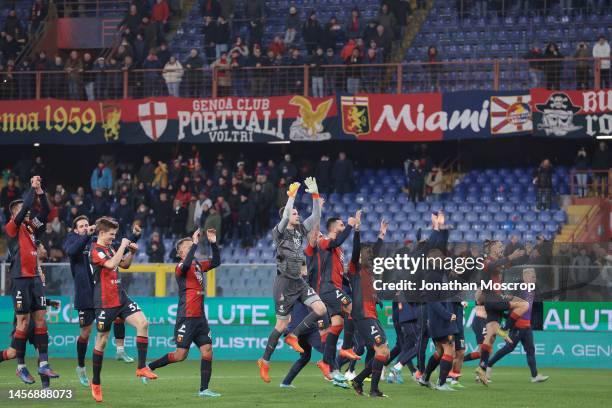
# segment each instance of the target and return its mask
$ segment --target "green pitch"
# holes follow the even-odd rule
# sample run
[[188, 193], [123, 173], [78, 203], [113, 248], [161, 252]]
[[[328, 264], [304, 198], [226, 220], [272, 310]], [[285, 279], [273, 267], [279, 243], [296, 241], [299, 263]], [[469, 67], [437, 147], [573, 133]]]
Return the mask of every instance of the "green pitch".
[[[407, 377], [403, 385], [381, 383], [381, 388], [390, 398], [373, 400], [368, 397], [358, 397], [352, 389], [346, 390], [334, 387], [324, 380], [313, 363], [304, 369], [294, 382], [296, 389], [282, 389], [278, 386], [291, 364], [279, 362], [271, 365], [272, 382], [266, 385], [260, 380], [255, 362], [236, 362], [214, 361], [211, 389], [221, 393], [223, 397], [203, 400], [196, 395], [199, 388], [199, 361], [190, 360], [165, 367], [156, 371], [160, 378], [145, 386], [134, 376], [135, 365], [122, 363], [108, 359], [104, 361], [102, 376], [104, 407], [155, 407], [202, 406], [223, 408], [258, 407], [326, 407], [366, 408], [409, 406], [432, 408], [439, 407], [475, 408], [480, 407], [578, 407], [582, 406], [599, 407], [609, 406], [612, 396], [612, 372], [608, 370], [582, 369], [541, 369], [541, 373], [552, 376], [547, 383], [531, 384], [528, 369], [496, 367], [493, 374], [493, 382], [488, 388], [474, 382], [474, 365], [464, 366], [462, 382], [467, 388], [450, 394], [420, 387]], [[52, 360], [52, 366], [62, 377], [52, 382], [52, 388], [73, 390], [74, 396], [72, 400], [46, 400], [42, 406], [40, 401], [8, 400], [9, 390], [39, 389], [40, 385], [39, 377], [35, 376], [37, 383], [28, 387], [14, 375], [15, 361], [0, 363], [0, 406], [39, 407], [68, 407], [95, 406], [89, 390], [78, 383], [74, 369], [75, 361], [64, 360]], [[35, 368], [35, 361], [30, 359], [27, 363], [29, 367]], [[91, 376], [91, 366], [88, 358], [88, 375]], [[369, 382], [363, 387], [369, 391]]]

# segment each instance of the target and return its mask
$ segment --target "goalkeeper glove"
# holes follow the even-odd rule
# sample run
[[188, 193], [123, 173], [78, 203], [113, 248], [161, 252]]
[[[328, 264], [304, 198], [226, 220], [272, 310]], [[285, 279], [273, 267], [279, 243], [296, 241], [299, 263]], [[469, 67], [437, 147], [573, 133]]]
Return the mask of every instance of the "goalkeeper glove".
[[301, 184], [298, 182], [295, 182], [291, 183], [287, 192], [287, 195], [290, 197], [294, 198], [296, 195], [299, 188]]
[[307, 188], [306, 187], [306, 192], [314, 195], [318, 195], [318, 188], [315, 177], [307, 177], [304, 182]]

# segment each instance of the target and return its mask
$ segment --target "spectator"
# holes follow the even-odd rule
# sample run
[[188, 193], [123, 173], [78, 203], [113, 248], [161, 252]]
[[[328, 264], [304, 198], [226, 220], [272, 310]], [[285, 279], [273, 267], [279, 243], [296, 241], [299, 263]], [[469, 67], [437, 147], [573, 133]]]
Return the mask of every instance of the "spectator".
[[110, 213], [110, 202], [108, 194], [106, 194], [104, 190], [100, 188], [94, 190], [94, 194], [92, 200], [92, 211], [91, 215], [94, 220]]
[[167, 86], [169, 96], [179, 97], [179, 91], [180, 85], [184, 71], [182, 66], [175, 56], [171, 56], [169, 61], [164, 67], [162, 74]]
[[122, 171], [120, 178], [115, 181], [114, 186], [114, 191], [115, 195], [119, 195], [125, 186], [126, 187], [128, 192], [131, 190], [132, 184], [131, 175], [126, 171]]
[[587, 182], [588, 178], [588, 171], [589, 163], [585, 147], [581, 147], [576, 156], [574, 169], [576, 173], [577, 193], [579, 197], [586, 197], [588, 190], [588, 186]]
[[250, 0], [245, 2], [245, 19], [250, 21], [257, 20], [261, 20], [264, 15], [264, 0]]
[[274, 56], [279, 55], [283, 55], [285, 51], [285, 47], [282, 40], [280, 36], [276, 35], [268, 47], [268, 52], [273, 52]]
[[381, 6], [377, 17], [378, 23], [384, 27], [384, 31], [392, 38], [396, 35], [393, 34], [396, 32], [397, 25], [397, 21], [394, 14], [390, 12], [389, 7], [387, 3], [383, 3]]
[[315, 169], [315, 178], [316, 178], [320, 193], [325, 194], [329, 194], [332, 189], [332, 178], [331, 174], [332, 170], [332, 165], [329, 157], [325, 153], [321, 158], [317, 165]]
[[604, 35], [599, 35], [598, 40], [593, 47], [592, 53], [593, 57], [599, 59], [600, 67], [600, 89], [606, 89], [610, 87], [610, 65], [611, 49], [609, 44]]
[[359, 10], [356, 8], [352, 8], [351, 15], [347, 24], [346, 29], [346, 34], [349, 39], [353, 39], [362, 38], [364, 31], [364, 24], [361, 18]]
[[545, 76], [547, 89], [552, 90], [556, 90], [560, 89], [561, 74], [562, 68], [562, 62], [563, 56], [559, 50], [557, 44], [552, 42], [547, 45], [546, 50], [544, 54], [544, 58], [550, 60], [545, 62], [544, 67]]
[[292, 163], [292, 158], [290, 154], [285, 154], [284, 159], [279, 165], [279, 169], [280, 175], [288, 182], [294, 182], [297, 175], [297, 169], [293, 162]]
[[130, 40], [134, 39], [138, 31], [142, 18], [138, 11], [137, 6], [134, 4], [130, 5], [128, 14], [124, 18], [119, 25], [121, 30], [123, 30]]
[[117, 99], [122, 97], [122, 93], [123, 79], [121, 71], [121, 66], [115, 57], [111, 56], [107, 63], [108, 73], [106, 76], [107, 80], [107, 90], [109, 99]]
[[424, 173], [423, 169], [418, 160], [416, 160], [409, 163], [408, 168], [408, 184], [409, 194], [411, 201], [415, 202], [419, 202], [423, 200], [424, 180]]
[[134, 67], [133, 59], [130, 55], [126, 55], [120, 68], [122, 72], [121, 78], [127, 73], [128, 97], [135, 97], [135, 92], [137, 91], [139, 92], [141, 88], [139, 87], [133, 72]]
[[159, 198], [155, 200], [152, 206], [152, 213], [154, 217], [154, 222], [153, 224], [156, 229], [158, 229], [163, 236], [168, 236], [171, 221], [173, 212], [172, 204], [168, 199], [167, 192], [163, 190], [159, 193]]
[[215, 39], [214, 43], [215, 43], [216, 58], [217, 60], [221, 58], [222, 54], [228, 52], [228, 47], [230, 40], [230, 28], [228, 23], [223, 17], [219, 17], [215, 29], [214, 28]]
[[127, 197], [121, 197], [119, 200], [119, 205], [112, 212], [113, 217], [116, 219], [120, 226], [120, 230], [123, 234], [127, 234], [133, 219], [134, 209], [130, 204]]
[[240, 232], [241, 242], [241, 248], [251, 248], [253, 245], [253, 224], [255, 217], [255, 208], [249, 199], [247, 195], [240, 195], [240, 201], [238, 223], [239, 228]]
[[104, 57], [98, 57], [92, 67], [92, 75], [94, 79], [94, 99], [96, 98], [100, 100], [107, 99], [109, 94], [107, 89], [109, 81], [107, 70], [106, 62]]
[[189, 56], [185, 62], [187, 86], [187, 95], [192, 98], [199, 98], [202, 96], [204, 76], [203, 75], [203, 70], [204, 62], [195, 48], [192, 48]]
[[249, 71], [250, 77], [251, 96], [261, 96], [265, 95], [266, 75], [267, 72], [259, 68], [263, 67], [268, 66], [268, 62], [266, 58], [261, 55], [261, 48], [257, 45], [253, 48], [253, 52], [249, 59], [248, 67], [256, 68]]
[[16, 59], [19, 52], [19, 45], [14, 36], [5, 33], [4, 37], [4, 41], [1, 48], [2, 54], [4, 61], [12, 60]]
[[302, 32], [304, 43], [306, 47], [308, 55], [312, 55], [315, 51], [316, 47], [320, 45], [322, 34], [322, 29], [317, 19], [315, 11], [310, 11], [307, 21], [303, 24]]
[[544, 210], [548, 210], [551, 208], [552, 194], [552, 166], [549, 160], [545, 158], [534, 173], [533, 183], [537, 188], [537, 192], [536, 211]]
[[439, 89], [439, 81], [438, 79], [441, 68], [441, 65], [437, 63], [439, 60], [438, 49], [434, 46], [430, 46], [428, 49], [428, 58], [427, 71], [429, 75], [429, 85], [432, 92], [437, 92]]
[[542, 82], [542, 70], [543, 62], [537, 60], [544, 58], [543, 54], [540, 48], [536, 45], [532, 45], [528, 53], [525, 54], [523, 58], [529, 62], [529, 68], [528, 68], [530, 83], [530, 88], [538, 88]]
[[310, 59], [310, 70], [312, 86], [312, 96], [321, 98], [325, 95], [324, 86], [324, 70], [322, 66], [325, 65], [325, 58], [322, 47], [318, 46], [314, 55]]
[[150, 187], [155, 177], [155, 168], [153, 164], [149, 155], [145, 155], [143, 158], [143, 163], [137, 173], [136, 177], [138, 181], [143, 182], [145, 186]]
[[[215, 201], [214, 208], [219, 214], [221, 218], [221, 226], [220, 230], [222, 231], [221, 238], [223, 242], [231, 235], [232, 231], [232, 212], [229, 205], [223, 196], [218, 196]], [[206, 223], [208, 225], [208, 217]]]
[[40, 24], [46, 17], [48, 12], [48, 8], [46, 4], [41, 0], [35, 0], [35, 2], [33, 3], [30, 15], [30, 34], [36, 33]]
[[588, 60], [590, 56], [587, 47], [586, 43], [580, 42], [577, 47], [574, 58], [580, 59], [576, 63], [576, 86], [578, 90], [585, 89], [589, 89], [589, 62]]
[[612, 161], [607, 144], [603, 141], [599, 143], [598, 148], [593, 155], [592, 170], [597, 171], [594, 175], [597, 194], [606, 198], [609, 193], [608, 188], [608, 173], [610, 169]]
[[187, 184], [181, 184], [177, 193], [175, 197], [175, 202], [177, 202], [181, 207], [186, 208], [189, 204], [191, 200], [191, 194], [186, 185]]
[[[380, 87], [384, 77], [383, 76], [384, 68], [379, 66], [374, 66], [372, 67], [367, 67], [363, 69], [364, 73], [364, 91], [370, 93], [378, 93], [382, 91]], [[369, 65], [381, 64], [382, 60], [380, 55], [375, 48], [368, 48], [366, 55], [364, 59], [363, 63]]]
[[82, 80], [83, 70], [83, 63], [79, 57], [77, 50], [73, 50], [70, 54], [68, 59], [65, 65], [65, 70], [68, 76], [68, 86], [69, 98], [72, 100], [76, 100], [80, 99], [81, 93]]
[[170, 14], [169, 8], [168, 4], [166, 0], [156, 0], [156, 3], [154, 4], [151, 16], [151, 20], [156, 30], [156, 38], [158, 41], [164, 38], [164, 33], [165, 33]]
[[139, 31], [133, 43], [133, 55], [134, 61], [137, 66], [141, 66], [142, 62], [144, 61], [145, 57], [148, 53], [147, 47], [142, 33]]
[[160, 71], [162, 67], [156, 54], [151, 50], [142, 65], [142, 67], [145, 71], [143, 73], [144, 87], [143, 91], [145, 96], [157, 96], [162, 95]]
[[150, 21], [148, 17], [143, 17], [142, 22], [140, 28], [140, 32], [142, 35], [144, 43], [143, 60], [146, 55], [152, 50], [157, 47], [157, 28], [154, 23]]
[[389, 62], [391, 56], [392, 46], [392, 32], [387, 29], [383, 25], [379, 24], [376, 28], [376, 34], [372, 39], [376, 44], [378, 48], [382, 49], [383, 57], [383, 62]]
[[243, 37], [237, 36], [239, 37], [236, 37], [235, 41], [230, 51], [230, 55], [236, 52], [239, 54], [239, 58], [244, 58], [248, 57], [249, 53], [249, 48], [244, 42], [242, 38]]
[[168, 188], [168, 169], [167, 164], [162, 162], [163, 161], [158, 161], [158, 164], [154, 172], [154, 178], [152, 183], [152, 187], [158, 189], [164, 190]]
[[296, 6], [291, 6], [289, 10], [289, 14], [286, 20], [286, 29], [285, 33], [284, 42], [285, 46], [288, 47], [293, 44], [295, 40], [296, 34], [300, 24], [299, 16], [298, 16]]
[[264, 28], [263, 24], [261, 20], [251, 20], [248, 26], [248, 43], [251, 50], [255, 45], [261, 46], [263, 42]]
[[292, 94], [301, 94], [304, 92], [303, 85], [303, 69], [304, 61], [300, 53], [300, 50], [296, 48], [293, 48], [290, 53], [290, 57], [286, 65], [293, 67], [286, 70], [286, 74], [288, 75], [288, 82], [287, 80], [288, 87], [287, 91]]
[[202, 226], [206, 218], [207, 214], [209, 210], [212, 206], [212, 201], [209, 199], [204, 191], [200, 191], [198, 195], [198, 199], [195, 204], [194, 217], [194, 224], [197, 226]]
[[569, 285], [584, 284], [590, 281], [590, 269], [592, 265], [592, 261], [590, 257], [589, 257], [585, 248], [581, 248], [578, 255], [574, 256], [571, 261], [570, 277], [570, 281]]
[[435, 200], [438, 201], [440, 198], [440, 196], [444, 191], [443, 170], [437, 167], [433, 167], [431, 171], [428, 173], [427, 178], [425, 183], [432, 193]]
[[352, 51], [350, 57], [346, 60], [346, 64], [349, 66], [346, 70], [347, 82], [347, 93], [354, 95], [359, 93], [360, 89], [361, 67], [362, 61], [359, 49], [355, 47]]
[[82, 67], [84, 72], [83, 75], [85, 93], [88, 101], [95, 100], [94, 88], [95, 82], [95, 73], [93, 72], [94, 66], [94, 62], [92, 57], [90, 53], [87, 52], [83, 54], [83, 60]]
[[98, 165], [93, 171], [91, 176], [90, 185], [92, 191], [99, 189], [110, 191], [112, 189], [113, 181], [111, 170], [107, 167], [103, 161], [99, 161]]
[[[376, 20], [370, 20], [364, 30], [362, 38], [364, 42], [368, 44], [376, 37], [378, 24]], [[360, 38], [358, 38], [354, 40], [358, 40]]]
[[34, 74], [31, 73], [32, 69], [30, 59], [26, 57], [21, 62], [16, 68], [15, 71], [20, 73], [16, 75], [18, 95], [18, 99], [25, 100], [34, 98], [34, 87], [35, 79]]
[[322, 33], [321, 44], [323, 49], [331, 48], [336, 49], [336, 44], [342, 40], [344, 35], [342, 31], [342, 27], [335, 16], [332, 16], [329, 21], [325, 26], [325, 28]]
[[340, 152], [338, 156], [338, 160], [334, 164], [332, 170], [332, 178], [334, 182], [335, 190], [337, 193], [342, 194], [349, 193], [353, 191], [353, 186], [354, 172], [352, 163], [347, 158], [346, 153]]
[[221, 242], [222, 234], [223, 234], [222, 227], [222, 219], [216, 207], [214, 206], [209, 209], [208, 215], [204, 223], [204, 230], [212, 229], [216, 229], [217, 238], [217, 242]]
[[158, 231], [154, 231], [151, 235], [150, 239], [147, 244], [146, 251], [147, 256], [148, 254], [148, 263], [163, 263], [165, 260], [165, 246]]
[[204, 23], [201, 32], [204, 36], [204, 50], [207, 62], [210, 65], [216, 58], [216, 50], [215, 52], [216, 44], [215, 46], [217, 23], [209, 16], [204, 16]]
[[223, 52], [219, 58], [210, 65], [211, 69], [217, 69], [217, 92], [219, 97], [226, 96], [230, 95], [231, 83], [231, 59], [228, 57], [227, 52]]
[[222, 0], [220, 3], [220, 16], [221, 16], [226, 20], [231, 21], [234, 17], [235, 4], [235, 0]]
[[3, 31], [10, 36], [15, 37], [16, 31], [23, 31], [23, 27], [18, 17], [15, 9], [10, 9], [5, 21]]
[[21, 191], [17, 186], [15, 177], [12, 176], [8, 178], [7, 183], [0, 191], [0, 208], [3, 213], [6, 220], [10, 220], [11, 216], [9, 209], [9, 204], [13, 201], [21, 197]]
[[166, 64], [170, 59], [171, 55], [170, 51], [167, 46], [167, 43], [164, 41], [162, 41], [156, 54], [160, 67], [164, 67]]
[[217, 19], [220, 16], [221, 8], [219, 1], [215, 0], [205, 0], [201, 2], [201, 12], [203, 16], [209, 16], [213, 18], [213, 19]]

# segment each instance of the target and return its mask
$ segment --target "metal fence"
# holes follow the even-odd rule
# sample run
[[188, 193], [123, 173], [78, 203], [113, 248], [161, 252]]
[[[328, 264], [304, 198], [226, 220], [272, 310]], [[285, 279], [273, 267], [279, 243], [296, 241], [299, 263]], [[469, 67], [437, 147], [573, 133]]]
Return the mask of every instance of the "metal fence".
[[548, 59], [530, 60], [484, 60], [423, 63], [337, 65], [308, 65], [245, 67], [228, 69], [208, 68], [184, 70], [177, 86], [169, 81], [163, 70], [123, 69], [101, 69], [75, 74], [67, 74], [60, 64], [57, 71], [24, 71], [12, 70], [0, 72], [0, 99], [30, 99], [51, 98], [81, 100], [92, 100], [138, 98], [169, 95], [195, 98], [233, 96], [268, 96], [298, 94], [309, 96], [326, 96], [338, 93], [389, 93], [450, 92], [460, 90], [511, 90], [535, 88], [562, 89], [591, 89], [610, 88], [610, 69], [601, 69], [602, 59], [566, 59], [553, 60]]

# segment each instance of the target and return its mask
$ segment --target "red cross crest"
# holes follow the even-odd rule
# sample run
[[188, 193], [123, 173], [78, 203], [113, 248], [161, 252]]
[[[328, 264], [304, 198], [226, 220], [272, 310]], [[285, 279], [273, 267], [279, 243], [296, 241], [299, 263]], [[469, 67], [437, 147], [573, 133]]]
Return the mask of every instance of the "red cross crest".
[[157, 141], [163, 134], [166, 128], [168, 116], [166, 103], [149, 101], [143, 104], [138, 104], [138, 118], [143, 130], [147, 136], [154, 141]]

